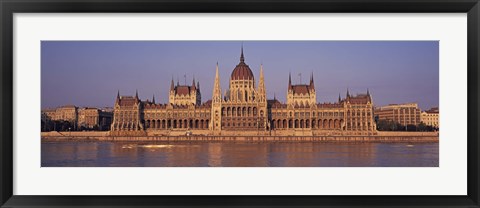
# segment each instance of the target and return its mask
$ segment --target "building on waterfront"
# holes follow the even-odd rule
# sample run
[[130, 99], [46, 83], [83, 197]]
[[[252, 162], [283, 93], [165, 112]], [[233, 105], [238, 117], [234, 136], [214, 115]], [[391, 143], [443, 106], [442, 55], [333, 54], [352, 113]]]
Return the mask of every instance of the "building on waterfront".
[[118, 134], [131, 135], [141, 134], [140, 132], [145, 130], [144, 125], [142, 121], [143, 107], [142, 103], [138, 97], [138, 90], [134, 96], [120, 96], [120, 93], [118, 91], [114, 106], [114, 115], [113, 120], [111, 126], [111, 131]]
[[[174, 85], [174, 82], [172, 77], [171, 84], [169, 94], [169, 104], [174, 105], [200, 105], [201, 101], [200, 85], [199, 82], [195, 83], [195, 78], [193, 78], [193, 81], [191, 86], [185, 85], [180, 85], [178, 81], [176, 85]], [[155, 103], [155, 98], [153, 97], [151, 102]]]
[[57, 108], [56, 108], [53, 120], [66, 121], [72, 122], [76, 124], [77, 122], [78, 124], [78, 107], [77, 107], [73, 105], [67, 105]]
[[105, 109], [102, 109], [87, 107], [85, 108], [80, 108], [78, 111], [78, 128], [81, 129], [103, 130], [109, 130], [111, 125], [113, 116], [113, 112]]
[[109, 130], [113, 116], [112, 110], [104, 109], [93, 108], [89, 107], [81, 108], [71, 105], [63, 106], [53, 109], [45, 109], [41, 111], [42, 117], [42, 131], [61, 131], [90, 130]]
[[372, 96], [368, 90], [363, 94], [352, 96], [347, 89], [345, 98], [339, 97], [336, 103], [317, 103], [313, 74], [311, 75], [309, 84], [292, 84], [290, 74], [287, 89], [287, 103], [282, 103], [275, 98], [268, 100], [263, 65], [260, 65], [258, 83], [255, 79], [254, 73], [246, 62], [242, 47], [239, 63], [235, 66], [229, 78], [229, 86], [226, 90], [221, 90], [218, 62], [215, 68], [215, 78], [212, 92], [212, 99], [202, 103], [199, 82], [192, 81], [192, 85], [174, 85], [173, 78], [170, 85], [169, 98], [168, 104], [155, 103], [155, 99], [142, 101], [138, 97], [138, 91], [135, 97], [117, 95], [114, 108], [114, 116], [111, 131], [112, 135], [183, 135], [188, 133], [206, 135], [283, 135], [287, 136], [300, 135], [370, 135], [376, 133], [376, 125], [374, 121], [374, 113]]
[[41, 130], [44, 131], [60, 130], [64, 131], [67, 130], [71, 131], [73, 130], [77, 130], [78, 120], [78, 107], [71, 105], [62, 106], [54, 109], [43, 109], [41, 112]]
[[421, 112], [419, 108], [417, 103], [407, 103], [403, 104], [392, 104], [385, 106], [375, 108], [375, 115], [379, 121], [392, 121], [397, 123], [403, 126], [412, 125], [416, 126], [420, 123], [421, 119]]
[[437, 107], [421, 112], [421, 122], [428, 126], [431, 126], [438, 129], [439, 127], [439, 108]]

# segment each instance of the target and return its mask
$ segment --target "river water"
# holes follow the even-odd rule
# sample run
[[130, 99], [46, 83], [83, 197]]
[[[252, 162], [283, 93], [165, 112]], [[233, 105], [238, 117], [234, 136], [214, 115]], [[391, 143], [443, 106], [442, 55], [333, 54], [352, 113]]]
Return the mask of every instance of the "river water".
[[229, 142], [221, 143], [199, 142], [182, 143], [176, 142], [150, 142], [140, 143], [118, 142], [71, 142], [64, 141], [60, 142], [42, 142], [41, 149], [41, 167], [439, 167], [439, 143], [340, 143], [336, 142], [328, 143], [294, 143], [290, 142], [278, 143], [237, 143]]

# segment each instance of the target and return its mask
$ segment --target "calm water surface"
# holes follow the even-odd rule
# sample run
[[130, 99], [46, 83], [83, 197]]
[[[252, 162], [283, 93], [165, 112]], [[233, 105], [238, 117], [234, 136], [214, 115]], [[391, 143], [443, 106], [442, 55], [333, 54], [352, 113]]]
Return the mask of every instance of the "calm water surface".
[[42, 167], [321, 167], [439, 167], [439, 143], [308, 143], [193, 143], [173, 143], [163, 142], [137, 143], [89, 142], [42, 142], [41, 149], [41, 159]]

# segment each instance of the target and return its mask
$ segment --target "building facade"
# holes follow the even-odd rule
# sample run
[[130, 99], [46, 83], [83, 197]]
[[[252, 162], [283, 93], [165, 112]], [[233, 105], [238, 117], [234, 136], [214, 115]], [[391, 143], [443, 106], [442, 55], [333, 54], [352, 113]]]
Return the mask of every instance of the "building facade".
[[400, 124], [404, 126], [411, 125], [416, 125], [420, 124], [421, 111], [420, 110], [417, 103], [408, 103], [404, 104], [391, 104], [386, 106], [375, 108], [375, 115], [377, 116], [378, 120], [393, 121]]
[[169, 94], [169, 102], [165, 104], [156, 103], [155, 99], [142, 101], [138, 97], [138, 92], [134, 98], [117, 95], [114, 110], [114, 116], [111, 131], [112, 135], [130, 135], [135, 134], [158, 135], [178, 135], [189, 133], [203, 135], [325, 135], [367, 135], [376, 134], [376, 126], [374, 120], [373, 100], [368, 90], [365, 94], [351, 96], [348, 90], [344, 99], [339, 96], [338, 101], [334, 103], [317, 103], [313, 74], [311, 75], [309, 84], [292, 84], [290, 74], [287, 89], [287, 103], [282, 103], [275, 98], [268, 101], [263, 65], [260, 65], [258, 83], [255, 79], [254, 74], [246, 62], [242, 47], [239, 63], [235, 66], [229, 78], [229, 86], [226, 90], [221, 90], [218, 62], [215, 69], [215, 77], [212, 98], [204, 103], [201, 102], [200, 83], [193, 80], [192, 85], [175, 85], [172, 78]]
[[421, 114], [421, 122], [428, 126], [431, 126], [438, 129], [439, 127], [439, 109], [437, 106], [436, 108], [432, 108], [426, 111], [423, 111]]
[[[88, 107], [84, 108], [80, 108], [76, 106], [70, 105], [66, 106], [62, 106], [54, 109], [45, 109], [41, 111], [42, 117], [42, 131], [62, 131], [69, 130], [67, 131], [84, 130], [110, 130], [110, 126], [112, 121], [113, 115], [113, 110], [94, 108]], [[68, 124], [67, 129], [63, 128]]]
[[112, 112], [104, 109], [101, 109], [88, 107], [86, 108], [82, 108], [78, 110], [78, 128], [81, 130], [109, 130], [112, 122], [113, 114]]

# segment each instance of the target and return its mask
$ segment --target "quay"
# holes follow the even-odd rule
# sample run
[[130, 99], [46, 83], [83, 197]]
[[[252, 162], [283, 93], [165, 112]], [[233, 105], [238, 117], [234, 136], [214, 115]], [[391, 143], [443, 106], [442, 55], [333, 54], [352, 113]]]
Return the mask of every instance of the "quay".
[[386, 142], [439, 142], [439, 137], [437, 132], [381, 132], [376, 135], [341, 135], [297, 136], [271, 136], [267, 135], [253, 136], [215, 136], [203, 135], [153, 136], [111, 136], [106, 132], [42, 132], [41, 141], [97, 141], [120, 142]]

